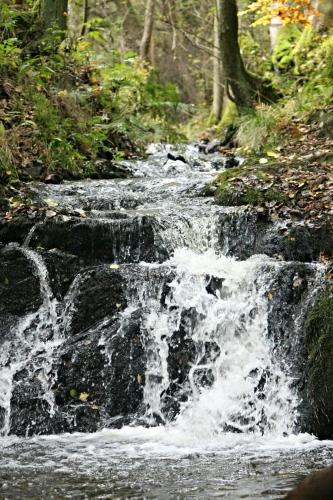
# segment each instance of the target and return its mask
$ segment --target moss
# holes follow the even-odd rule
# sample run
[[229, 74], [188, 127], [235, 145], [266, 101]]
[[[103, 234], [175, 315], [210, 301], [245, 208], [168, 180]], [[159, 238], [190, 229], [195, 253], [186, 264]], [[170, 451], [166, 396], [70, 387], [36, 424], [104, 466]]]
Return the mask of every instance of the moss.
[[305, 324], [305, 340], [309, 358], [309, 368], [308, 397], [313, 407], [317, 422], [318, 434], [323, 437], [330, 437], [333, 431], [333, 324], [333, 286], [331, 285], [323, 292], [308, 315]]
[[216, 200], [220, 205], [233, 206], [249, 205], [256, 206], [261, 206], [267, 203], [274, 201], [282, 201], [284, 198], [283, 194], [276, 190], [272, 189], [262, 191], [259, 189], [249, 187], [245, 188], [245, 190], [241, 192], [234, 191], [231, 187], [225, 187], [223, 188], [218, 188], [218, 189], [215, 195]]
[[272, 61], [275, 67], [284, 70], [288, 68], [293, 62], [294, 51], [295, 43], [300, 38], [302, 33], [296, 24], [287, 24], [279, 29], [275, 47], [272, 56]]
[[[314, 359], [323, 346], [323, 343], [330, 342], [332, 350], [331, 352], [333, 355], [333, 286], [330, 286], [321, 296], [313, 308], [308, 315], [305, 325], [305, 337], [306, 343], [311, 359]], [[333, 374], [333, 363], [332, 365], [332, 376]]]
[[[245, 168], [234, 167], [220, 174], [215, 182], [216, 191], [215, 192], [215, 198], [218, 204], [222, 205], [231, 206], [249, 205], [260, 206], [273, 201], [287, 203], [288, 200], [285, 194], [275, 189], [271, 188], [266, 189], [261, 183], [268, 179], [268, 169], [255, 167]], [[245, 181], [251, 175], [251, 181], [255, 180], [259, 186], [253, 186]]]
[[231, 125], [234, 125], [238, 117], [238, 112], [236, 104], [230, 100], [228, 100], [224, 109], [222, 118], [218, 125], [217, 129], [221, 132], [222, 131], [227, 127]]

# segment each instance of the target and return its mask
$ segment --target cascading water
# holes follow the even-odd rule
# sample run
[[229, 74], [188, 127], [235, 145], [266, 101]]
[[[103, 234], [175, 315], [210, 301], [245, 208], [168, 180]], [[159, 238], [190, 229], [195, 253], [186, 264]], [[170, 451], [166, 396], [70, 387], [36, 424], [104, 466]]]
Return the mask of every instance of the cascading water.
[[[205, 438], [227, 431], [246, 433], [250, 432], [284, 434], [293, 432], [296, 417], [297, 399], [291, 388], [291, 382], [274, 359], [272, 346], [267, 338], [268, 295], [271, 278], [283, 265], [268, 261], [269, 270], [262, 276], [265, 257], [258, 257], [240, 262], [208, 252], [200, 255], [185, 249], [179, 249], [170, 263], [176, 267], [177, 274], [170, 286], [171, 292], [166, 301], [166, 307], [161, 308], [159, 302], [150, 308], [144, 319], [146, 336], [145, 345], [148, 353], [144, 399], [148, 414], [163, 418], [163, 399], [168, 398], [168, 390], [171, 382], [168, 367], [169, 344], [185, 316], [184, 335], [191, 341], [193, 353], [186, 378], [178, 387], [184, 401], [181, 405], [180, 412], [174, 425], [179, 426], [187, 431], [198, 433], [205, 421]], [[215, 291], [209, 286], [212, 278], [218, 283]]]
[[[314, 264], [296, 264], [258, 254], [240, 262], [230, 255], [233, 233], [220, 227], [226, 217], [241, 218], [242, 209], [225, 209], [215, 206], [212, 200], [199, 197], [198, 192], [216, 173], [215, 165], [222, 161], [218, 155], [203, 157], [192, 147], [185, 151], [186, 162], [165, 159], [170, 149], [155, 148], [150, 160], [130, 164], [134, 178], [118, 181], [94, 181], [39, 187], [40, 196], [69, 213], [50, 224], [46, 222], [31, 229], [23, 246], [9, 244], [4, 250], [18, 252], [31, 267], [39, 285], [40, 301], [34, 310], [14, 319], [2, 345], [0, 357], [0, 403], [5, 449], [0, 464], [0, 474], [10, 468], [15, 477], [11, 498], [24, 498], [37, 488], [37, 498], [72, 498], [78, 495], [84, 499], [93, 494], [100, 498], [206, 498], [220, 494], [228, 498], [278, 498], [288, 487], [274, 479], [278, 471], [290, 468], [296, 452], [301, 456], [304, 449], [311, 450], [313, 461], [323, 464], [328, 462], [330, 443], [323, 447], [311, 436], [298, 433], [300, 400], [295, 381], [295, 369], [276, 347], [276, 331], [290, 329], [295, 338], [302, 326], [301, 310], [290, 306], [287, 329], [285, 310], [289, 305], [278, 297], [277, 286], [299, 293], [298, 304], [310, 301], [322, 277], [322, 266]], [[17, 438], [9, 434], [32, 435], [76, 431], [97, 431], [97, 433]], [[271, 477], [272, 492], [262, 493], [264, 486], [257, 474]], [[38, 487], [26, 466], [25, 455], [38, 472]], [[75, 472], [82, 478], [81, 486], [73, 486], [66, 480]], [[55, 481], [52, 493], [44, 487], [50, 473]], [[187, 470], [189, 464], [199, 479], [190, 479]], [[64, 237], [55, 241], [52, 231], [63, 231]], [[84, 213], [84, 219], [75, 219], [75, 210]], [[299, 457], [300, 473], [308, 467]], [[101, 241], [89, 240], [91, 234], [98, 234]], [[15, 452], [17, 442], [24, 451], [22, 455]], [[249, 463], [256, 463], [252, 472], [247, 469]], [[245, 219], [245, 237], [250, 232]], [[15, 476], [18, 467], [24, 479]], [[93, 488], [91, 473], [97, 478]], [[38, 246], [44, 246], [43, 258]], [[66, 277], [69, 286], [61, 286]], [[110, 467], [116, 474], [110, 479]]]
[[[50, 389], [50, 371], [53, 360], [52, 356], [54, 349], [62, 342], [59, 333], [57, 310], [57, 302], [54, 298], [50, 286], [48, 272], [41, 256], [28, 248], [26, 244], [22, 247], [18, 247], [19, 251], [32, 263], [34, 271], [39, 281], [40, 293], [42, 301], [41, 305], [36, 312], [29, 314], [13, 325], [8, 335], [8, 340], [3, 343], [0, 356], [0, 385], [1, 389], [0, 400], [0, 406], [6, 411], [1, 432], [6, 435], [10, 432], [10, 420], [11, 400], [14, 376], [21, 371], [28, 368], [37, 373], [40, 384], [40, 397], [48, 403], [51, 416], [54, 409], [54, 401], [53, 394]], [[31, 361], [33, 367], [28, 367]]]

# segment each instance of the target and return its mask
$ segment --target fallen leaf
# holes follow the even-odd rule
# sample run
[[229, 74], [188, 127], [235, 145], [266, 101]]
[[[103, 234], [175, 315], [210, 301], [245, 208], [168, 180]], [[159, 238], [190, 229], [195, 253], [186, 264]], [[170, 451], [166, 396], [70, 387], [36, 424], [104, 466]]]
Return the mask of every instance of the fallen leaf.
[[264, 164], [268, 163], [268, 159], [266, 158], [260, 158], [259, 162], [260, 164]]
[[279, 158], [280, 155], [278, 155], [280, 154], [273, 151], [267, 151], [266, 154], [269, 157], [275, 158]]
[[87, 400], [89, 396], [89, 394], [85, 392], [82, 392], [79, 397], [80, 400], [84, 402], [87, 401]]
[[115, 269], [119, 269], [119, 265], [115, 263], [114, 263], [110, 265], [110, 269], [117, 270]]

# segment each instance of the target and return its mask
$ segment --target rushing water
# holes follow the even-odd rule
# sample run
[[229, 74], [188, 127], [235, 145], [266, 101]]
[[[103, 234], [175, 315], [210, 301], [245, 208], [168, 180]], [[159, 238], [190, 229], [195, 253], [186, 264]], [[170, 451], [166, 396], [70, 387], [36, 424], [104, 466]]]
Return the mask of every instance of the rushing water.
[[[120, 314], [118, 335], [122, 335], [134, 311], [141, 309], [142, 344], [147, 357], [144, 379], [142, 415], [120, 429], [105, 429], [93, 434], [78, 433], [20, 438], [10, 435], [11, 401], [15, 374], [24, 368], [38, 373], [39, 396], [48, 406], [51, 417], [56, 405], [51, 387], [55, 380], [52, 364], [70, 328], [75, 309], [75, 301], [84, 277], [80, 275], [75, 279], [63, 301], [54, 299], [46, 266], [40, 254], [29, 248], [35, 229], [30, 232], [23, 247], [18, 248], [32, 265], [39, 280], [42, 303], [37, 311], [28, 315], [14, 325], [0, 355], [0, 405], [5, 413], [0, 461], [0, 498], [58, 499], [67, 498], [185, 498], [279, 499], [306, 473], [331, 463], [333, 443], [320, 441], [297, 430], [299, 401], [290, 367], [274, 350], [273, 340], [268, 336], [268, 321], [272, 288], [277, 277], [287, 271], [292, 264], [258, 254], [243, 262], [228, 256], [228, 244], [218, 236], [220, 216], [227, 211], [215, 206], [211, 200], [197, 197], [199, 189], [216, 174], [219, 156], [201, 158], [195, 148], [186, 149], [187, 162], [167, 160], [164, 148], [155, 150], [150, 160], [131, 164], [134, 179], [119, 181], [91, 181], [39, 188], [43, 197], [70, 211], [79, 210], [89, 214], [87, 223], [121, 224], [122, 219], [139, 220], [147, 215], [156, 221], [158, 244], [167, 250], [167, 260], [163, 262], [140, 262], [143, 273], [131, 278], [132, 283], [127, 292], [127, 306]], [[185, 372], [170, 369], [170, 350], [184, 349], [183, 339], [188, 360]], [[310, 288], [315, 289], [322, 275], [321, 265], [305, 264], [306, 269], [312, 273]], [[117, 247], [119, 261], [131, 262], [130, 244], [125, 248], [120, 237]], [[165, 281], [154, 280], [156, 273], [166, 269], [173, 275], [165, 294]], [[107, 339], [101, 336], [100, 343], [108, 351]], [[183, 340], [174, 335], [182, 331]]]

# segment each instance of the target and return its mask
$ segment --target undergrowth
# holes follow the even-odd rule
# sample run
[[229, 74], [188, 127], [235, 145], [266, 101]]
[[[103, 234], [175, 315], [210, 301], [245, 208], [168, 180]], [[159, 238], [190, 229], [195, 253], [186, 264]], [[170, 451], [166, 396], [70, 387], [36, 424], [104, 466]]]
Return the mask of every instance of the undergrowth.
[[279, 73], [272, 75], [277, 87], [281, 89], [283, 96], [276, 104], [268, 105], [258, 105], [256, 109], [234, 120], [238, 129], [236, 140], [241, 149], [246, 152], [258, 152], [271, 149], [298, 134], [297, 121], [307, 122], [311, 117], [315, 109], [318, 113], [333, 103], [333, 35], [329, 33], [319, 34], [308, 28], [302, 32], [293, 29], [292, 36], [289, 28], [283, 38], [284, 28], [271, 59], [276, 63], [274, 67]]
[[15, 179], [44, 178], [51, 173], [58, 172], [65, 177], [87, 177], [93, 173], [98, 159], [107, 160], [118, 159], [140, 153], [147, 142], [156, 141], [179, 141], [184, 139], [177, 130], [176, 123], [182, 108], [177, 88], [172, 84], [160, 84], [156, 73], [142, 62], [134, 53], [121, 54], [113, 50], [95, 50], [98, 31], [91, 31], [85, 39], [63, 40], [63, 34], [56, 30], [42, 31], [38, 25], [33, 23], [31, 14], [2, 3], [0, 10], [0, 182], [4, 183]]

